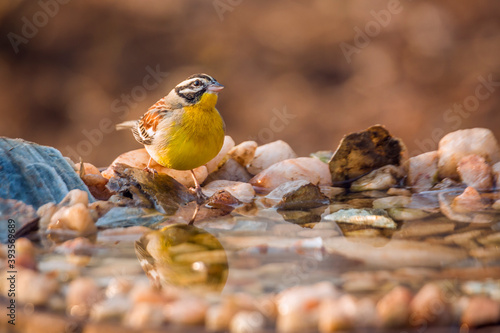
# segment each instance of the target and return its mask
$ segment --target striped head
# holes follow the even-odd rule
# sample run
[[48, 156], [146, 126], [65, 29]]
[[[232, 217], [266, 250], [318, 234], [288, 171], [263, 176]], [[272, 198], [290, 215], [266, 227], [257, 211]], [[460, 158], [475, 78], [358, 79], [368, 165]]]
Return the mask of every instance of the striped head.
[[174, 89], [175, 93], [184, 101], [183, 105], [191, 105], [195, 104], [200, 101], [203, 94], [208, 93], [216, 94], [225, 87], [219, 83], [212, 77], [206, 74], [194, 74], [183, 81], [177, 85]]

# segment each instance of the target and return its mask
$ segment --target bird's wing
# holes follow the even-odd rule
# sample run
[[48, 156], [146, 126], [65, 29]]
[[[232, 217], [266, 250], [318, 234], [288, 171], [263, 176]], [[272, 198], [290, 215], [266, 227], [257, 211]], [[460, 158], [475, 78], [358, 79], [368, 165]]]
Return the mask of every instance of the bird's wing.
[[138, 121], [136, 126], [132, 129], [135, 139], [140, 143], [145, 145], [149, 145], [153, 143], [154, 138], [157, 132], [158, 125], [165, 117], [168, 113], [172, 112], [171, 106], [166, 104], [163, 98], [156, 103], [152, 106], [149, 109]]

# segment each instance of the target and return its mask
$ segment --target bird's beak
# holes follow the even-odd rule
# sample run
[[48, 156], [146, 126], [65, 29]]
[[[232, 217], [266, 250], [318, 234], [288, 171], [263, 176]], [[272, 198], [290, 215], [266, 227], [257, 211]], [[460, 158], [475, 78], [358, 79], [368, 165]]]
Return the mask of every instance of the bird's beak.
[[224, 86], [217, 82], [213, 82], [215, 83], [211, 83], [207, 88], [208, 91], [211, 92], [217, 92], [221, 91], [224, 87]]

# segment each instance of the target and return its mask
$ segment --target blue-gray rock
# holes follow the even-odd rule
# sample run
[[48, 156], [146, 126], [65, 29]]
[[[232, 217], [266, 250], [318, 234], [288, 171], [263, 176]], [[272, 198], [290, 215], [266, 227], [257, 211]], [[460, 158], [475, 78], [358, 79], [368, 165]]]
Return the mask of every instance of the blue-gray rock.
[[156, 210], [138, 207], [114, 207], [96, 222], [96, 226], [100, 228], [123, 228], [140, 225], [142, 226], [151, 227], [166, 219], [166, 215], [161, 213]]
[[79, 189], [88, 192], [90, 202], [95, 201], [86, 186], [71, 166], [63, 157], [59, 151], [54, 148], [40, 145], [20, 139], [13, 139], [0, 137], [0, 198], [18, 200], [32, 206], [36, 209], [49, 202], [59, 203], [71, 189]]

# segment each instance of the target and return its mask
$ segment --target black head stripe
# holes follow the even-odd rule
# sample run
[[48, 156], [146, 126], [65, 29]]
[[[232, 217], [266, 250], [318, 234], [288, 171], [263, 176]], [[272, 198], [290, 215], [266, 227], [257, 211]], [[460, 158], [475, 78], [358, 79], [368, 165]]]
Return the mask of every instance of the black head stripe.
[[201, 73], [196, 74], [192, 75], [185, 80], [187, 80], [195, 78], [200, 78], [208, 80], [210, 82], [215, 81], [215, 79], [208, 75]]

